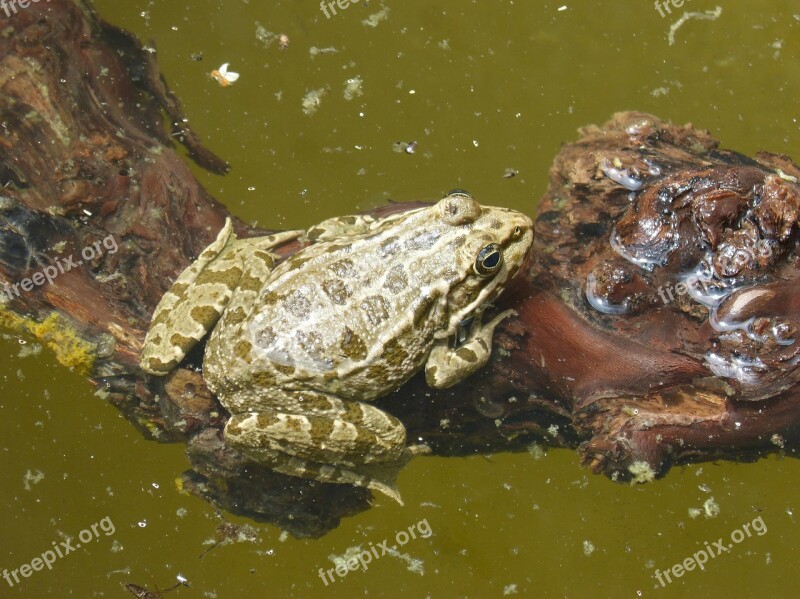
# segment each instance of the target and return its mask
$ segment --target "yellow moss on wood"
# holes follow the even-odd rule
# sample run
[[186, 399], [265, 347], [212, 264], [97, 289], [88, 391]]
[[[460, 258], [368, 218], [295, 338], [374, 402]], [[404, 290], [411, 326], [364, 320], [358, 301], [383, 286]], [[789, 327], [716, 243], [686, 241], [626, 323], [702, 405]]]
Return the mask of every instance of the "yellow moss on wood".
[[56, 358], [61, 364], [82, 374], [88, 374], [92, 369], [96, 357], [95, 346], [83, 339], [75, 329], [63, 318], [53, 311], [42, 323], [20, 316], [0, 306], [0, 326], [21, 334], [29, 334], [54, 352]]

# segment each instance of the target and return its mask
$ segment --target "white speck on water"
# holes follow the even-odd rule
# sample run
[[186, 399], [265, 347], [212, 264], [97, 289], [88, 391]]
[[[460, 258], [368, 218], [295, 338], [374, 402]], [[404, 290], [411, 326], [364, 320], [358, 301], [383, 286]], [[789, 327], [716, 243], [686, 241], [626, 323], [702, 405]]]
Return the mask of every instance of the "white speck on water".
[[508, 585], [504, 586], [503, 595], [506, 596], [504, 595], [518, 594], [518, 585], [513, 583]]
[[596, 549], [592, 542], [588, 540], [584, 540], [583, 543], [583, 551], [586, 556], [590, 556], [595, 550]]

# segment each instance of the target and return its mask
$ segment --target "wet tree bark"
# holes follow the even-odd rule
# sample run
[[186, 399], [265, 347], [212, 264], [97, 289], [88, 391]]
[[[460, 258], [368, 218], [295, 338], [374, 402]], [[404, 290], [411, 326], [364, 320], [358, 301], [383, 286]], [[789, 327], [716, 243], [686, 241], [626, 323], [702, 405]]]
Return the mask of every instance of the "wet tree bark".
[[[588, 127], [554, 159], [548, 192], [537, 210], [535, 254], [497, 308], [514, 307], [520, 315], [500, 328], [491, 364], [478, 376], [444, 392], [432, 392], [420, 377], [375, 404], [405, 421], [410, 438], [424, 440], [440, 456], [522, 449], [533, 442], [577, 449], [588, 466], [615, 478], [641, 480], [664, 474], [673, 463], [721, 458], [753, 459], [769, 451], [796, 452], [798, 437], [798, 301], [793, 293], [798, 271], [796, 219], [800, 208], [799, 169], [785, 157], [762, 154], [753, 159], [720, 149], [708, 133], [637, 113], [619, 113], [601, 127]], [[218, 232], [228, 212], [201, 188], [172, 145], [181, 142], [195, 162], [221, 173], [228, 165], [205, 149], [183, 122], [180, 105], [157, 69], [155, 56], [130, 35], [102, 21], [86, 2], [54, 0], [18, 11], [0, 38], [0, 315], [0, 324], [36, 337], [52, 348], [65, 365], [82, 370], [149, 439], [187, 443], [192, 469], [183, 476], [187, 489], [228, 510], [276, 523], [298, 536], [319, 536], [337, 525], [339, 519], [369, 507], [364, 490], [285, 477], [250, 463], [223, 443], [220, 432], [227, 415], [207, 390], [198, 371], [203, 353], [194, 351], [183, 368], [164, 380], [154, 380], [138, 371], [138, 354], [153, 309], [170, 282]], [[240, 237], [265, 233], [236, 222]], [[290, 243], [279, 251], [286, 256], [300, 247]]]

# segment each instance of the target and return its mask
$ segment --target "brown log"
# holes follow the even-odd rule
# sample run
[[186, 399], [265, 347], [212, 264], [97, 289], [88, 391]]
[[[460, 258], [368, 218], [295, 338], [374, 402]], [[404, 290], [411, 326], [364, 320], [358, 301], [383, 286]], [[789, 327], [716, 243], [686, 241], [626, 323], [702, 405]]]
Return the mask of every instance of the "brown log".
[[[692, 460], [753, 458], [773, 450], [796, 451], [800, 416], [796, 399], [798, 303], [791, 292], [797, 279], [797, 218], [800, 170], [785, 157], [762, 154], [753, 159], [719, 149], [709, 134], [689, 126], [677, 127], [645, 114], [620, 113], [602, 127], [586, 127], [577, 142], [564, 146], [551, 169], [549, 191], [539, 207], [534, 256], [497, 307], [515, 307], [520, 317], [500, 327], [491, 364], [477, 376], [447, 391], [432, 392], [419, 376], [376, 405], [398, 416], [408, 427], [409, 439], [426, 441], [440, 456], [520, 449], [533, 441], [579, 449], [586, 464], [613, 477], [638, 480], [665, 473], [671, 464]], [[193, 469], [183, 476], [186, 488], [230, 511], [278, 524], [296, 535], [319, 535], [336, 526], [340, 517], [368, 508], [368, 494], [360, 489], [285, 477], [251, 463], [221, 441], [227, 415], [207, 390], [199, 373], [203, 348], [191, 353], [182, 368], [165, 380], [149, 378], [138, 370], [138, 356], [152, 310], [171, 281], [215, 236], [228, 212], [203, 190], [174, 149], [176, 139], [201, 166], [221, 173], [228, 166], [202, 146], [183, 121], [179, 103], [158, 71], [156, 60], [133, 36], [101, 20], [87, 2], [54, 0], [21, 10], [0, 40], [0, 283], [18, 287], [0, 296], [0, 323], [48, 342], [67, 366], [83, 369], [142, 433], [161, 442], [186, 442]], [[666, 303], [657, 293], [707, 257], [738, 286], [714, 312], [725, 323], [751, 322], [749, 328], [720, 332], [709, 321], [709, 309], [683, 294]], [[94, 246], [98, 255], [18, 294], [21, 282]], [[236, 221], [237, 235], [250, 236], [265, 233]], [[768, 251], [748, 258], [755, 241]], [[286, 256], [300, 247], [291, 243], [279, 251]], [[408, 208], [397, 204], [381, 212]]]

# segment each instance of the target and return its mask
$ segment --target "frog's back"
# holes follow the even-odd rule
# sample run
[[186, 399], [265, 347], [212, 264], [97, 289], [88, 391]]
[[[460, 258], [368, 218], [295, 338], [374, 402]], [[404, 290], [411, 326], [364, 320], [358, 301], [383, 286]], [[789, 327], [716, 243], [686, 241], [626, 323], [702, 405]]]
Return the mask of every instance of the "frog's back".
[[[251, 315], [233, 335], [250, 345], [250, 369], [274, 374], [277, 388], [304, 388], [336, 393], [352, 399], [371, 399], [402, 383], [422, 365], [433, 342], [433, 330], [442, 326], [445, 315], [436, 305], [444, 296], [449, 285], [443, 278], [455, 276], [449, 261], [441, 259], [443, 252], [452, 251], [440, 246], [443, 232], [435, 228], [395, 227], [339, 242], [325, 242], [299, 252], [278, 267], [263, 289]], [[346, 388], [337, 389], [337, 381], [347, 379]]]

